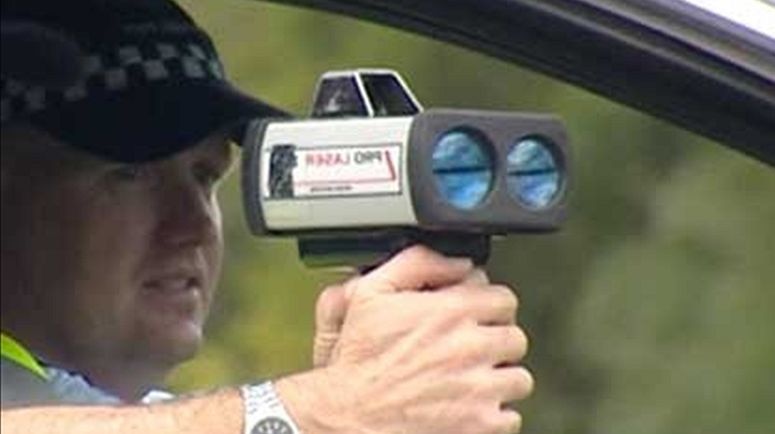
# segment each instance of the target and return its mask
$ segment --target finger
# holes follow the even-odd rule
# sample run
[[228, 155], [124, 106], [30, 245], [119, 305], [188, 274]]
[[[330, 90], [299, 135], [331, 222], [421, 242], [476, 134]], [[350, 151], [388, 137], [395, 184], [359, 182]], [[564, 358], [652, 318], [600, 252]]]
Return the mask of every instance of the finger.
[[491, 326], [489, 327], [481, 327], [480, 331], [484, 336], [484, 344], [487, 349], [489, 358], [488, 361], [494, 366], [513, 365], [517, 363], [527, 354], [528, 348], [528, 340], [527, 336], [521, 328], [514, 326]]
[[521, 414], [515, 410], [507, 408], [505, 408], [500, 411], [496, 417], [496, 422], [498, 429], [497, 434], [517, 434], [521, 431], [523, 422]]
[[495, 389], [496, 396], [505, 407], [509, 407], [512, 402], [525, 399], [533, 393], [535, 386], [535, 381], [532, 375], [528, 369], [522, 366], [511, 366], [494, 369], [492, 384]]
[[344, 285], [334, 285], [327, 288], [319, 295], [316, 306], [316, 329], [313, 348], [313, 363], [315, 367], [321, 367], [327, 365], [332, 355], [335, 346], [338, 340], [342, 325], [346, 316], [348, 306], [348, 302]]
[[490, 281], [488, 276], [485, 270], [479, 267], [472, 270], [467, 276], [465, 276], [461, 284], [466, 285], [489, 285]]
[[424, 246], [415, 245], [400, 252], [390, 260], [362, 278], [358, 286], [381, 292], [414, 291], [445, 286], [460, 282], [473, 271], [473, 262], [468, 258], [456, 258], [446, 257]]
[[501, 285], [468, 285], [460, 284], [440, 291], [449, 292], [451, 297], [457, 297], [451, 300], [449, 308], [454, 309], [456, 305], [461, 311], [461, 315], [469, 316], [481, 325], [512, 325], [516, 323], [516, 314], [518, 307], [518, 299], [509, 287]]

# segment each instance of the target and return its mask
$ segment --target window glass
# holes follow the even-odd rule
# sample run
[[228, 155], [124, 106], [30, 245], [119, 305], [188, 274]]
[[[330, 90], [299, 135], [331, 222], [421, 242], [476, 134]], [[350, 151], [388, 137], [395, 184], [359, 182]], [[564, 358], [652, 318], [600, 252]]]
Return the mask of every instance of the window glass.
[[313, 108], [312, 117], [328, 118], [337, 117], [368, 116], [368, 112], [359, 92], [355, 80], [351, 77], [342, 77], [340, 78], [330, 78], [322, 81], [319, 88]]

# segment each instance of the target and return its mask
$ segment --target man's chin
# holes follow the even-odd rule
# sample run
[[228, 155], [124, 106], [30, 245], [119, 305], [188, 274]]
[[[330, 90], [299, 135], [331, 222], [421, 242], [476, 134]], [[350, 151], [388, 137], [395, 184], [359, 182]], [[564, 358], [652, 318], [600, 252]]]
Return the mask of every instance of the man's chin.
[[201, 326], [191, 322], [184, 324], [179, 324], [171, 325], [160, 330], [149, 331], [145, 345], [146, 357], [154, 362], [168, 366], [170, 370], [177, 365], [194, 357], [200, 348], [203, 342], [203, 334]]

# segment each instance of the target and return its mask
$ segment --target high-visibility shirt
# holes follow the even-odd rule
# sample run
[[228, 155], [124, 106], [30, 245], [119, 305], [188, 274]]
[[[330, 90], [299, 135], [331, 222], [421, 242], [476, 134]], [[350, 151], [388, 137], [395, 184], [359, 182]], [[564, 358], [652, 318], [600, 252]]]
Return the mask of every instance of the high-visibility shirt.
[[20, 343], [3, 332], [0, 336], [1, 349], [0, 368], [0, 403], [3, 407], [54, 404], [117, 404], [121, 401], [89, 384], [82, 376], [58, 368], [43, 365]]
[[[121, 404], [121, 400], [92, 385], [81, 375], [52, 366], [42, 364], [19, 342], [3, 332], [0, 336], [2, 344], [0, 363], [1, 384], [0, 403], [3, 407], [54, 404]], [[137, 403], [151, 404], [174, 399], [174, 395], [164, 390], [151, 389]]]

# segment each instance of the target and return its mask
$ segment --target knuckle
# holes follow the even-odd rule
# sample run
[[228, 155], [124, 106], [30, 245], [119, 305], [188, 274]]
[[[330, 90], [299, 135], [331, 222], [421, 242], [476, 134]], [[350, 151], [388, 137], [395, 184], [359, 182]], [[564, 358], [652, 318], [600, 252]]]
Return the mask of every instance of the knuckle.
[[478, 267], [471, 271], [469, 278], [469, 281], [473, 283], [483, 284], [485, 285], [490, 283], [489, 277], [487, 273], [483, 268]]
[[501, 426], [498, 422], [496, 414], [492, 411], [492, 407], [482, 406], [473, 413], [472, 421], [475, 427], [477, 433], [488, 434], [496, 434], [500, 433]]
[[534, 377], [530, 371], [524, 367], [520, 367], [518, 370], [519, 374], [520, 372], [519, 385], [522, 391], [522, 397], [524, 398], [531, 395], [535, 389], [535, 381]]
[[500, 428], [499, 434], [516, 434], [520, 432], [523, 424], [522, 417], [520, 413], [514, 410], [505, 410], [502, 412], [503, 416], [503, 421]]
[[507, 393], [504, 397], [510, 408], [512, 408], [514, 403], [530, 396], [533, 392], [535, 388], [535, 381], [533, 376], [527, 368], [521, 366], [511, 369], [507, 378]]
[[515, 292], [514, 292], [510, 288], [511, 294], [512, 310], [516, 313], [519, 308], [520, 302], [519, 304], [519, 299]]
[[519, 302], [518, 298], [514, 292], [511, 288], [505, 285], [494, 285], [494, 291], [500, 295], [503, 307], [515, 313], [519, 306]]
[[474, 360], [478, 360], [482, 358], [481, 355], [486, 353], [491, 346], [490, 340], [485, 336], [479, 332], [478, 327], [474, 321], [470, 321], [462, 321], [458, 327], [460, 339], [460, 346], [468, 359]]
[[341, 289], [343, 291], [345, 299], [350, 300], [359, 298], [362, 291], [359, 288], [364, 285], [364, 281], [368, 282], [368, 279], [364, 276], [354, 276], [341, 283], [327, 286], [324, 291], [324, 293], [328, 292], [327, 297], [331, 297], [333, 292]]
[[519, 366], [520, 367], [510, 368], [505, 378], [503, 399], [505, 408], [514, 409], [514, 404], [518, 401], [525, 399], [533, 393], [535, 386], [535, 382], [533, 376], [526, 368]]
[[333, 301], [333, 299], [335, 292], [340, 290], [341, 285], [329, 285], [318, 295], [316, 303], [316, 312], [319, 317]]
[[428, 247], [421, 244], [416, 244], [407, 248], [403, 253], [409, 261], [420, 261], [424, 263], [431, 261], [435, 261], [439, 259], [440, 255]]
[[512, 326], [514, 327], [509, 327], [510, 331], [510, 343], [514, 346], [516, 354], [516, 359], [515, 361], [520, 359], [526, 355], [528, 351], [529, 345], [529, 339], [527, 335], [522, 328], [516, 326]]
[[519, 362], [527, 353], [529, 344], [528, 338], [524, 331], [519, 326], [511, 326], [507, 327], [500, 327], [493, 329], [490, 342], [491, 351], [499, 358], [502, 363], [511, 364]]
[[324, 303], [328, 301], [332, 297], [333, 297], [335, 292], [339, 291], [343, 288], [343, 284], [332, 284], [325, 287], [318, 297], [318, 303]]
[[444, 307], [448, 313], [456, 319], [466, 316], [470, 308], [469, 297], [464, 291], [447, 291], [436, 293], [443, 298]]
[[529, 339], [525, 331], [521, 327], [517, 326], [511, 326], [510, 328], [512, 331], [513, 340], [517, 342], [521, 346], [527, 347], [529, 343]]
[[[462, 367], [469, 367], [481, 364], [486, 359], [486, 355], [491, 345], [486, 339], [482, 339], [481, 334], [477, 333], [475, 326], [464, 323], [457, 327], [450, 333], [451, 343], [450, 352], [447, 358], [453, 366]], [[475, 381], [469, 378], [465, 381]]]
[[480, 411], [476, 413], [476, 424], [478, 428], [477, 432], [489, 434], [515, 434], [521, 429], [522, 421], [521, 415], [516, 410], [500, 409], [498, 405], [494, 407], [490, 407], [485, 411]]

